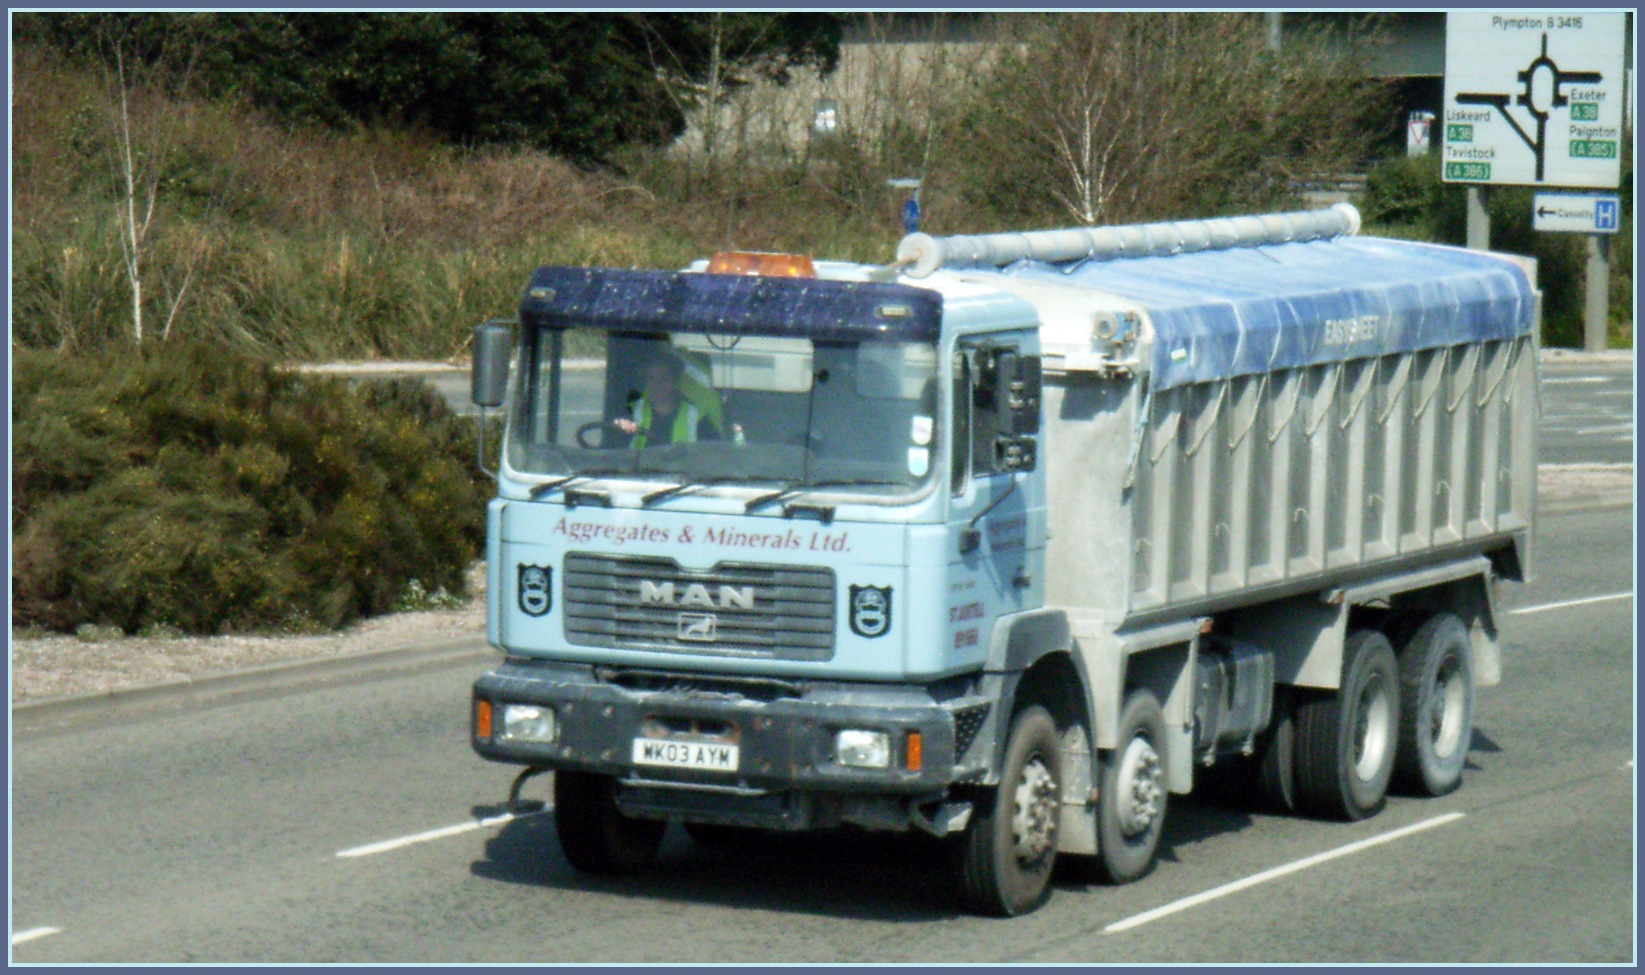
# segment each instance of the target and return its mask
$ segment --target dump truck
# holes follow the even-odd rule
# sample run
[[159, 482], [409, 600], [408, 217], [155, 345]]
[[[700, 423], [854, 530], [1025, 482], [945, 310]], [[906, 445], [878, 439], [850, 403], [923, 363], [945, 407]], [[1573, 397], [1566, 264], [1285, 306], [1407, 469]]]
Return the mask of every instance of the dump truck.
[[[726, 252], [678, 271], [542, 266], [529, 278], [516, 318], [475, 328], [473, 399], [508, 411], [488, 516], [488, 639], [505, 657], [472, 685], [472, 746], [483, 758], [519, 767], [508, 796], [518, 809], [525, 780], [551, 770], [554, 826], [565, 857], [581, 872], [624, 872], [651, 865], [668, 822], [704, 843], [735, 841], [755, 830], [915, 830], [944, 838], [959, 902], [983, 914], [1017, 916], [1043, 904], [1058, 859], [1116, 884], [1142, 877], [1154, 863], [1170, 799], [1210, 780], [1276, 809], [1347, 821], [1377, 813], [1390, 790], [1435, 797], [1459, 786], [1473, 733], [1476, 688], [1500, 680], [1496, 585], [1532, 575], [1538, 295], [1525, 259], [1359, 235], [1358, 212], [1345, 203], [1322, 211], [966, 237], [907, 236], [887, 265], [819, 261], [802, 255]], [[673, 397], [648, 393], [657, 363], [674, 383]]]

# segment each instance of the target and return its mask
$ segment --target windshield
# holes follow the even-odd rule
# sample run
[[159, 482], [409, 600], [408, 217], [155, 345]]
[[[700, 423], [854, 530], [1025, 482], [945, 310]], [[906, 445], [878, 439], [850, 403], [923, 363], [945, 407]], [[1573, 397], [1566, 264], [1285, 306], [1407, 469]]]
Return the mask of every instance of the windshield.
[[828, 485], [830, 490], [900, 494], [926, 481], [935, 447], [935, 349], [927, 343], [890, 341], [818, 342], [803, 338], [703, 333], [637, 333], [610, 330], [542, 327], [528, 334], [507, 448], [509, 465], [518, 473], [548, 477], [633, 476], [674, 483], [745, 483], [762, 489]]

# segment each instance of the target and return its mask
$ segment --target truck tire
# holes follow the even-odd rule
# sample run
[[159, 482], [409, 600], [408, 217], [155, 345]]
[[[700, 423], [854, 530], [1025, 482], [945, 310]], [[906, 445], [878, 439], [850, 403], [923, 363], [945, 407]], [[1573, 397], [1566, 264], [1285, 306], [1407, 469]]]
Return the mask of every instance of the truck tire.
[[1150, 691], [1140, 690], [1130, 693], [1119, 718], [1118, 747], [1103, 754], [1098, 793], [1098, 852], [1095, 863], [1101, 876], [1110, 883], [1125, 884], [1143, 876], [1152, 868], [1162, 829], [1168, 797], [1166, 740], [1163, 713], [1156, 697]]
[[1290, 814], [1297, 811], [1295, 760], [1296, 742], [1294, 709], [1291, 695], [1286, 687], [1276, 687], [1271, 725], [1261, 736], [1253, 762], [1255, 782], [1259, 798], [1264, 808], [1275, 813]]
[[961, 899], [968, 909], [992, 916], [1016, 916], [1036, 910], [1049, 897], [1049, 883], [1057, 854], [1063, 775], [1059, 740], [1053, 720], [1045, 708], [1034, 704], [1020, 711], [1014, 719], [1006, 747], [999, 785], [978, 803], [969, 823], [954, 847]]
[[618, 810], [614, 801], [615, 780], [610, 776], [584, 772], [555, 772], [554, 790], [556, 830], [565, 858], [579, 871], [592, 874], [628, 874], [648, 866], [654, 859], [666, 828], [666, 822], [628, 817]]
[[1392, 646], [1380, 632], [1365, 629], [1351, 634], [1343, 646], [1343, 675], [1337, 692], [1306, 697], [1296, 709], [1296, 781], [1298, 797], [1304, 809], [1315, 815], [1352, 821], [1374, 814], [1383, 804], [1393, 768], [1399, 730], [1399, 672]]
[[1439, 613], [1424, 622], [1397, 653], [1402, 695], [1399, 743], [1395, 766], [1395, 782], [1404, 792], [1440, 797], [1459, 786], [1472, 735], [1474, 703], [1474, 681], [1471, 663], [1471, 645], [1467, 627], [1452, 613]]

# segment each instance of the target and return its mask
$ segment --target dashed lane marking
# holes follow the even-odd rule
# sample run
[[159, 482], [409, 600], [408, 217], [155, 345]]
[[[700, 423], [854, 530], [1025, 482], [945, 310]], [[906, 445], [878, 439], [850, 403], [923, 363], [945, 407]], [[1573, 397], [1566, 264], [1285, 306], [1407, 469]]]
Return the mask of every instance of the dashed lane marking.
[[390, 851], [410, 846], [452, 837], [480, 829], [503, 825], [518, 819], [522, 819], [541, 814], [541, 811], [518, 815], [508, 813], [432, 830], [408, 836], [387, 840], [339, 851], [336, 856], [340, 858], [356, 858]]
[[1635, 595], [1631, 592], [1625, 592], [1607, 595], [1591, 597], [1515, 609], [1508, 611], [1508, 615], [1528, 614], [1622, 599], [1630, 599]]
[[61, 933], [61, 929], [47, 926], [34, 928], [11, 935], [10, 944], [14, 946], [55, 934]]
[[1462, 819], [1466, 815], [1461, 812], [1452, 812], [1274, 868], [1153, 909], [1107, 926], [1103, 933], [1118, 933], [1200, 905], [1257, 885], [1429, 829]]

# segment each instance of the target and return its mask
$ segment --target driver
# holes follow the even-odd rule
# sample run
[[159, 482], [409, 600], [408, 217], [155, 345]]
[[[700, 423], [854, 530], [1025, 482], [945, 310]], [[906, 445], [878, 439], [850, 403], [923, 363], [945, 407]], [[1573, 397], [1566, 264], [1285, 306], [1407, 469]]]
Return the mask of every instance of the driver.
[[631, 407], [632, 416], [617, 418], [613, 424], [631, 438], [630, 445], [637, 449], [650, 445], [723, 439], [722, 414], [715, 391], [687, 377], [682, 361], [670, 352], [659, 351], [650, 358], [645, 367], [643, 392]]

